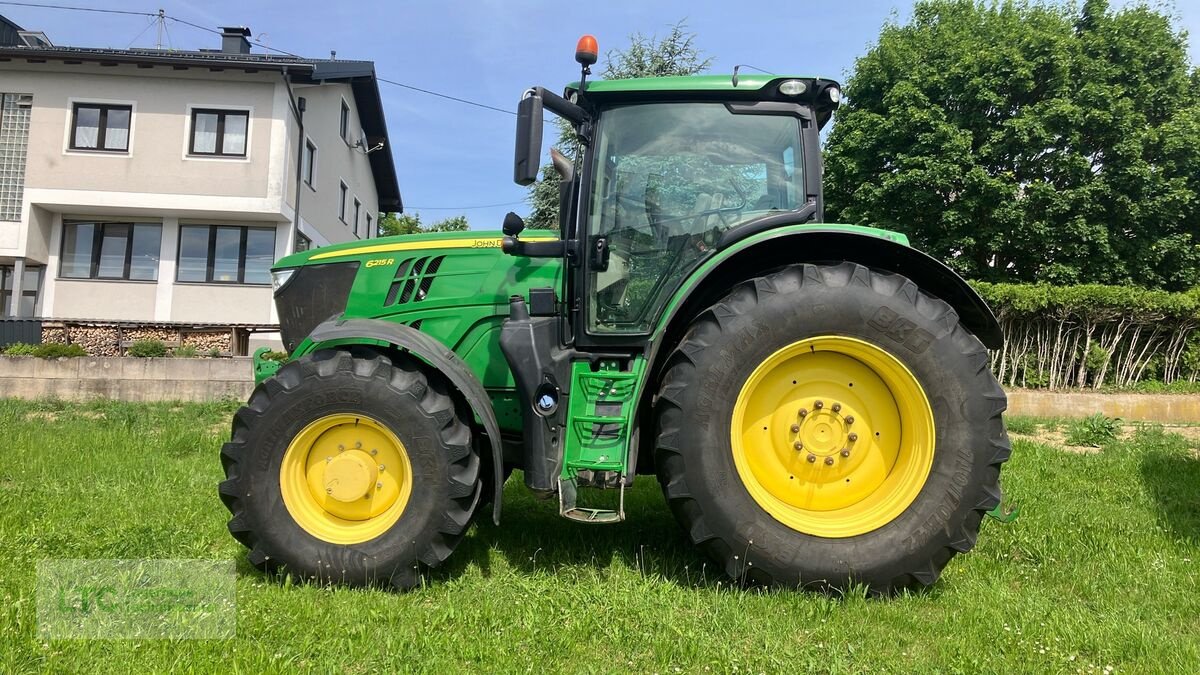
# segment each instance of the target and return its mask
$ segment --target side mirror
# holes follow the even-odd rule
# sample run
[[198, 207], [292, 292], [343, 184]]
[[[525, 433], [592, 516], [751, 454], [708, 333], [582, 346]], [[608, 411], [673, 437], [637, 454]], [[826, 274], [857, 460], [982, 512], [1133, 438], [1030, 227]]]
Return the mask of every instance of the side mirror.
[[522, 218], [513, 212], [508, 212], [504, 219], [502, 227], [503, 234], [513, 237], [518, 236], [525, 228], [525, 224]]
[[524, 186], [530, 185], [537, 180], [540, 164], [543, 128], [543, 103], [541, 97], [531, 91], [518, 104], [515, 154], [514, 159], [514, 181], [518, 184]]

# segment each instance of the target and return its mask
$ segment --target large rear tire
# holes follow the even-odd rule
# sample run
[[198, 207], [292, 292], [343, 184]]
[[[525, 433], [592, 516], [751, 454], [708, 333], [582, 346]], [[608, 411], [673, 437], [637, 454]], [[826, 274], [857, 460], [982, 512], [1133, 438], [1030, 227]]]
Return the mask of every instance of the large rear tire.
[[694, 542], [736, 580], [755, 585], [843, 589], [861, 583], [877, 594], [932, 584], [951, 557], [974, 546], [983, 514], [1000, 503], [999, 471], [1011, 452], [1001, 416], [1007, 399], [989, 370], [986, 350], [945, 303], [922, 292], [908, 279], [849, 263], [833, 265], [798, 265], [740, 284], [720, 302], [699, 315], [669, 359], [656, 404], [658, 427], [656, 461], [660, 482], [674, 514]]
[[445, 379], [405, 355], [390, 359], [373, 351], [323, 350], [284, 365], [275, 376], [261, 384], [234, 417], [231, 440], [221, 452], [226, 478], [219, 486], [219, 495], [232, 514], [228, 527], [233, 536], [250, 550], [249, 561], [263, 571], [285, 570], [301, 577], [355, 585], [389, 584], [402, 590], [420, 585], [423, 570], [438, 566], [451, 554], [470, 522], [481, 495], [480, 459], [472, 441], [468, 410], [455, 400]]

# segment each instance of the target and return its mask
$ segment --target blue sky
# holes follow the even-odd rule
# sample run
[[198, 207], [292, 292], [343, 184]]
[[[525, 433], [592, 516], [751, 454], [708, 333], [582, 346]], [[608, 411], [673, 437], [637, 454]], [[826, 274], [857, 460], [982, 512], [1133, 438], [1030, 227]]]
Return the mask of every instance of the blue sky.
[[[40, 0], [54, 4], [154, 12], [161, 6], [168, 15], [205, 26], [246, 25], [268, 46], [308, 56], [326, 57], [335, 49], [339, 58], [374, 60], [379, 76], [513, 110], [522, 90], [537, 83], [556, 91], [579, 74], [573, 56], [575, 41], [583, 32], [595, 34], [603, 52], [626, 44], [629, 33], [662, 34], [677, 20], [686, 19], [704, 53], [714, 58], [712, 72], [728, 73], [739, 62], [773, 71], [843, 78], [876, 37], [880, 26], [891, 17], [906, 19], [912, 2], [897, 0], [822, 2], [742, 0], [735, 2], [608, 0], [593, 2], [551, 2], [547, 0], [466, 0], [367, 2], [295, 0], [286, 3], [219, 0], [107, 0]], [[381, 83], [393, 154], [407, 211], [420, 213], [425, 222], [459, 214], [467, 215], [474, 228], [498, 228], [506, 210], [526, 214], [525, 191], [511, 182], [514, 117]], [[155, 31], [147, 18], [0, 5], [0, 12], [27, 29], [42, 30], [58, 45], [106, 47], [155, 46]], [[1172, 9], [1181, 27], [1189, 31], [1191, 61], [1200, 64], [1200, 0], [1182, 0]], [[219, 47], [219, 36], [169, 22], [170, 46], [181, 49]]]

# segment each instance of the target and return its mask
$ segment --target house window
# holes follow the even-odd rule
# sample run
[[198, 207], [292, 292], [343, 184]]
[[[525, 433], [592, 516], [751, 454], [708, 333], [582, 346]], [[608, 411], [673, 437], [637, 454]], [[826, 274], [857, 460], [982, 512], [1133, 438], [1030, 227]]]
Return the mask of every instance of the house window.
[[[37, 300], [37, 295], [40, 283], [41, 267], [25, 266], [21, 297], [17, 316], [24, 317], [34, 317]], [[12, 307], [12, 296], [15, 289], [15, 274], [13, 266], [0, 266], [0, 318], [9, 317]]]
[[103, 279], [152, 281], [157, 280], [160, 255], [161, 224], [106, 222], [64, 222], [60, 270], [60, 277], [71, 279]]
[[369, 213], [365, 215], [366, 223], [367, 239], [376, 235], [372, 231], [372, 217]]
[[348, 187], [344, 182], [340, 182], [339, 204], [338, 209], [338, 216], [342, 223], [346, 223], [346, 212], [348, 191]]
[[317, 149], [314, 143], [310, 140], [306, 140], [306, 144], [303, 164], [302, 169], [302, 176], [305, 183], [310, 187], [314, 187], [314, 177]]
[[32, 100], [32, 94], [0, 93], [0, 221], [20, 221], [22, 215], [26, 160], [28, 153], [28, 142], [30, 127]]
[[301, 252], [310, 250], [312, 246], [311, 239], [302, 233], [297, 232], [295, 247], [295, 252]]
[[95, 150], [113, 152], [128, 152], [128, 147], [132, 107], [128, 105], [107, 105], [84, 103], [75, 103], [73, 110], [70, 144], [70, 149]]
[[348, 105], [344, 99], [341, 103], [341, 109], [339, 127], [339, 132], [341, 137], [346, 143], [350, 143], [350, 132], [349, 128], [350, 124], [350, 110]]
[[249, 112], [207, 109], [192, 109], [192, 132], [189, 147], [189, 153], [195, 155], [230, 157], [246, 157]]
[[276, 228], [232, 226], [182, 225], [180, 231], [177, 280], [181, 282], [256, 284], [270, 285], [270, 268], [274, 260]]
[[357, 236], [359, 233], [359, 225], [360, 221], [361, 203], [356, 197], [353, 201], [353, 228]]

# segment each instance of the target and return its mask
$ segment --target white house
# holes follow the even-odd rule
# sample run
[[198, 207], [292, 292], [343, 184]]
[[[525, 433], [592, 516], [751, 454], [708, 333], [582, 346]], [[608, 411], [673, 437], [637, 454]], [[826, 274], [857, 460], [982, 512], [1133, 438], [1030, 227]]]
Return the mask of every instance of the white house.
[[20, 31], [0, 17], [0, 286], [2, 316], [192, 324], [275, 324], [268, 268], [275, 259], [294, 250], [374, 236], [379, 211], [399, 211], [402, 207], [373, 62], [306, 59], [250, 53], [249, 29], [224, 28], [221, 50], [189, 52], [148, 49], [116, 50], [52, 46], [44, 35]]

